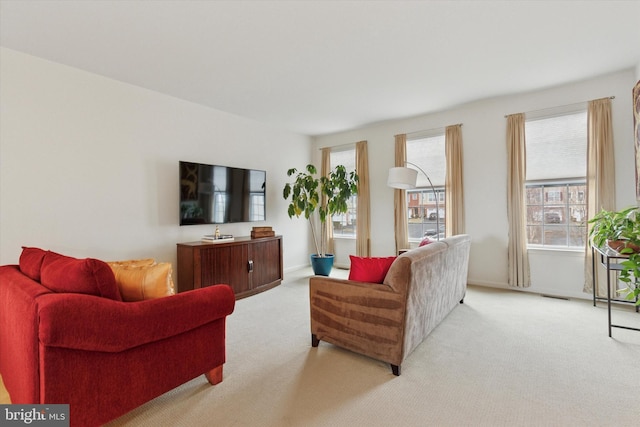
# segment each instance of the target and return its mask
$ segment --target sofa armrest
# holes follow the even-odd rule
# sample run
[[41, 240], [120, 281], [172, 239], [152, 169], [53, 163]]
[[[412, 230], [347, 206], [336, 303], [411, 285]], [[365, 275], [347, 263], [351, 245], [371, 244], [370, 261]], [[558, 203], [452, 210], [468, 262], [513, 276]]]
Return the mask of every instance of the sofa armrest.
[[215, 285], [161, 298], [136, 302], [121, 302], [89, 295], [65, 293], [49, 294], [37, 298], [39, 318], [39, 341], [46, 346], [68, 348], [89, 351], [118, 352], [149, 343], [169, 338], [197, 328], [211, 322], [222, 320], [234, 310], [235, 296], [229, 285]]

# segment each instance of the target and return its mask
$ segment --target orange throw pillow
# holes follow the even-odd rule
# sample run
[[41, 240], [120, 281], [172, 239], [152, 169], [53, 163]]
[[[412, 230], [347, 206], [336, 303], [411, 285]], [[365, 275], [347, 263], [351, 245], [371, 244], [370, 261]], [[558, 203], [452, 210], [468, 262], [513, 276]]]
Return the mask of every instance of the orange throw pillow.
[[155, 259], [151, 258], [147, 258], [145, 259], [126, 260], [118, 261], [111, 261], [107, 262], [108, 265], [113, 266], [125, 266], [142, 267], [151, 266], [156, 264]]
[[123, 301], [132, 302], [158, 298], [175, 294], [175, 287], [172, 278], [172, 267], [170, 263], [159, 263], [151, 265], [144, 265], [148, 262], [139, 262], [142, 260], [136, 260], [132, 262], [112, 262], [108, 263], [113, 271]]

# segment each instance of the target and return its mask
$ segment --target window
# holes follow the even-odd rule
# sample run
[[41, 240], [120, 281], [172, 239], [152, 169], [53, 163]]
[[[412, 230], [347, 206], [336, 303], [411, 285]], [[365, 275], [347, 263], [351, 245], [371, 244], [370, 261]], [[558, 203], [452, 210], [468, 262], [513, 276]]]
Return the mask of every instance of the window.
[[525, 124], [527, 182], [526, 180], [527, 237], [529, 246], [538, 246], [562, 248], [584, 248], [586, 240], [586, 187], [587, 119], [586, 110], [547, 117], [528, 119]]
[[[335, 215], [332, 217], [334, 237], [346, 237], [355, 238], [356, 234], [356, 217], [357, 195], [353, 195], [348, 203], [348, 211], [344, 214]], [[355, 171], [355, 148], [354, 148], [342, 151], [332, 151], [330, 154], [330, 166], [332, 170], [338, 165], [344, 165], [347, 171], [348, 172]]]
[[[407, 190], [408, 236], [410, 241], [420, 241], [426, 236], [437, 236], [444, 237], [445, 227], [445, 190], [444, 186], [445, 180], [445, 133], [437, 133], [415, 137], [407, 140], [407, 161], [417, 165], [425, 172], [418, 172], [416, 188], [412, 190]], [[424, 173], [428, 174], [435, 189], [438, 201], [436, 204], [436, 197]], [[441, 229], [437, 230], [438, 222]]]
[[586, 208], [584, 201], [584, 195], [586, 188], [585, 182], [565, 182], [567, 183], [527, 184], [526, 188], [527, 204], [527, 236], [529, 245], [536, 245], [566, 247], [584, 247], [586, 235], [586, 226], [585, 222]]

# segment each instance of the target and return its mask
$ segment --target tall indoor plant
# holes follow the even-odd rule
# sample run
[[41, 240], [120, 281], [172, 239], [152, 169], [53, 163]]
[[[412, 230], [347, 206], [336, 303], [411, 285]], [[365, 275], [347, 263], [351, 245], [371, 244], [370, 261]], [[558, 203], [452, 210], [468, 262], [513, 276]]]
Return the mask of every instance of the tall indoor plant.
[[[303, 172], [291, 167], [287, 172], [287, 177], [295, 176], [294, 181], [286, 184], [283, 190], [283, 198], [289, 201], [288, 214], [290, 218], [303, 216], [309, 221], [316, 250], [316, 253], [311, 255], [311, 259], [315, 274], [328, 276], [333, 264], [333, 254], [326, 254], [327, 239], [325, 233], [321, 233], [319, 244], [318, 240], [314, 215], [317, 211], [317, 216], [322, 226], [336, 214], [346, 213], [348, 209], [348, 200], [357, 193], [358, 176], [354, 171], [348, 172], [344, 165], [338, 165], [326, 176], [316, 177], [317, 170], [314, 165], [308, 164]], [[319, 267], [318, 263], [324, 265]]]

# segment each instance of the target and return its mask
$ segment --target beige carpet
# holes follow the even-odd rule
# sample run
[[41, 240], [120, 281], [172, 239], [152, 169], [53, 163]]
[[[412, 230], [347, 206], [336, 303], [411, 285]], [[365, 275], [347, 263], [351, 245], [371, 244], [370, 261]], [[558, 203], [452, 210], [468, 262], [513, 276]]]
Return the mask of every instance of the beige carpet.
[[[289, 274], [282, 285], [267, 292], [238, 301], [235, 312], [228, 320], [228, 354], [223, 383], [211, 388], [201, 376], [109, 424], [118, 426], [428, 426], [636, 426], [640, 415], [638, 396], [640, 381], [640, 332], [614, 329], [614, 339], [607, 337], [605, 306], [595, 308], [589, 301], [566, 301], [512, 291], [471, 288], [463, 305], [457, 307], [403, 365], [401, 377], [394, 377], [386, 364], [351, 353], [322, 342], [317, 349], [310, 346], [307, 285], [310, 270]], [[614, 318], [620, 323], [640, 328], [640, 314], [624, 308], [615, 311]], [[344, 276], [347, 272], [338, 270], [331, 274]]]
[[[213, 387], [201, 376], [112, 422], [109, 426], [306, 426], [636, 426], [640, 417], [638, 398], [640, 383], [640, 332], [614, 329], [612, 339], [607, 336], [606, 306], [593, 307], [590, 302], [552, 299], [531, 294], [474, 287], [469, 290], [466, 298], [404, 363], [401, 377], [392, 376], [389, 365], [345, 351], [322, 342], [317, 349], [310, 346], [307, 285], [310, 270], [288, 274], [282, 285], [264, 293], [238, 301], [235, 312], [228, 318], [227, 337], [228, 346], [224, 382]], [[626, 308], [615, 310], [614, 319], [620, 323], [640, 328], [640, 315]], [[333, 275], [345, 276], [347, 272], [334, 269]]]

